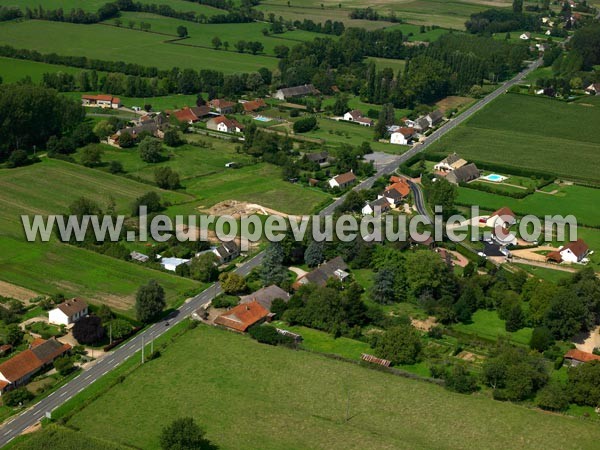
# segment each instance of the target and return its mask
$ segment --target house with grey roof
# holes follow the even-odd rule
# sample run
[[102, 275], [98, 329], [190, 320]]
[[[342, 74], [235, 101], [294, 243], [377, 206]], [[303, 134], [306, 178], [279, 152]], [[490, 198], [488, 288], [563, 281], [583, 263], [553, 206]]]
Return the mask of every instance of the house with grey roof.
[[273, 95], [274, 98], [281, 100], [285, 100], [290, 98], [307, 96], [308, 95], [319, 95], [320, 91], [315, 88], [313, 84], [307, 84], [299, 86], [278, 89]]
[[271, 286], [264, 287], [248, 295], [240, 297], [240, 304], [256, 301], [266, 309], [270, 311], [272, 304], [275, 299], [280, 299], [286, 302], [290, 300], [290, 294], [285, 291], [276, 285], [269, 285]]
[[453, 184], [457, 184], [464, 183], [474, 180], [480, 177], [481, 173], [480, 171], [474, 163], [471, 163], [458, 168], [449, 173], [446, 177], [446, 180]]

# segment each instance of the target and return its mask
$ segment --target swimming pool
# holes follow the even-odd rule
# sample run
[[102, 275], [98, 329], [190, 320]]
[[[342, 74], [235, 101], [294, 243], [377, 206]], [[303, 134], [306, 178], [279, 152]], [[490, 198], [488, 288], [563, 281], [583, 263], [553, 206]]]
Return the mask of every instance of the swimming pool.
[[483, 177], [482, 178], [488, 181], [495, 182], [502, 182], [508, 178], [506, 177], [501, 175], [495, 174], [490, 174]]
[[259, 116], [254, 117], [254, 119], [263, 122], [268, 122], [272, 120], [272, 119], [268, 117], [262, 116], [259, 115]]

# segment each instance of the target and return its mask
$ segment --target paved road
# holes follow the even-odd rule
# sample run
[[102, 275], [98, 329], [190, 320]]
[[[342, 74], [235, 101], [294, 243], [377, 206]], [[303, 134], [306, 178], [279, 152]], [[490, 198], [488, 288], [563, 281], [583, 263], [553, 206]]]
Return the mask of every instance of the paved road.
[[[108, 354], [94, 365], [44, 399], [8, 421], [0, 429], [0, 446], [4, 446], [11, 440], [44, 417], [47, 412], [52, 411], [94, 382], [103, 376], [140, 350], [143, 342], [147, 344], [152, 340], [163, 334], [169, 327], [180, 322], [201, 306], [205, 304], [221, 292], [219, 284], [215, 284], [187, 302], [176, 311], [172, 317], [163, 320], [151, 326], [135, 336], [123, 345]], [[430, 135], [425, 143], [416, 145], [406, 152], [379, 169], [375, 175], [355, 186], [355, 190], [370, 188], [378, 177], [395, 172], [398, 166], [416, 154], [421, 152], [500, 95], [507, 91], [510, 87], [521, 81], [526, 75], [541, 64], [541, 60], [537, 60], [513, 79], [505, 83], [499, 88], [468, 109], [455, 119], [448, 122]], [[238, 268], [236, 272], [242, 275], [247, 275], [252, 269], [260, 264], [263, 255], [262, 252]], [[332, 214], [336, 207], [344, 200], [342, 196], [322, 211], [321, 215]], [[422, 195], [414, 195], [418, 205], [424, 205]]]
[[[498, 88], [470, 107], [457, 117], [449, 121], [429, 135], [426, 141], [422, 143], [416, 144], [406, 152], [392, 160], [387, 165], [383, 166], [377, 171], [375, 175], [357, 185], [352, 189], [357, 191], [370, 188], [378, 177], [392, 173], [398, 168], [398, 166], [411, 158], [416, 154], [421, 153], [447, 133], [465, 121], [492, 101], [509, 90], [513, 86], [520, 82], [531, 72], [539, 67], [543, 63], [541, 58], [531, 63], [526, 69], [519, 73], [512, 79], [504, 83]], [[329, 215], [333, 213], [336, 207], [343, 203], [344, 195], [321, 211], [320, 215]]]

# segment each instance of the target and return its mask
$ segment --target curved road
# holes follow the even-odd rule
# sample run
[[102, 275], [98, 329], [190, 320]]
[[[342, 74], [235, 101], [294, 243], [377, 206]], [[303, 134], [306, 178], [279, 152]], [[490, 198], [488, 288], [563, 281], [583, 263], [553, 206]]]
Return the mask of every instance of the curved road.
[[[143, 345], [163, 334], [170, 327], [166, 325], [167, 320], [171, 326], [180, 322], [201, 306], [205, 304], [221, 292], [218, 282], [188, 301], [169, 317], [147, 328], [119, 347], [106, 355], [89, 368], [45, 398], [13, 418], [4, 423], [0, 429], [0, 446], [3, 446], [44, 417], [46, 413], [52, 411], [77, 394], [139, 351]], [[384, 175], [393, 173], [399, 165], [424, 150], [439, 139], [510, 88], [521, 81], [529, 73], [541, 65], [541, 60], [536, 60], [512, 79], [504, 83], [497, 89], [469, 108], [456, 118], [451, 120], [432, 133], [424, 143], [417, 144], [385, 166], [379, 169], [375, 175], [355, 186], [354, 190], [370, 188], [376, 179]], [[260, 264], [264, 254], [260, 253], [239, 267], [236, 272], [242, 275], [247, 275], [252, 269]], [[320, 215], [332, 214], [336, 208], [343, 200], [343, 196], [321, 211]], [[419, 209], [419, 204], [423, 205], [422, 193], [417, 189], [420, 194], [414, 195]]]

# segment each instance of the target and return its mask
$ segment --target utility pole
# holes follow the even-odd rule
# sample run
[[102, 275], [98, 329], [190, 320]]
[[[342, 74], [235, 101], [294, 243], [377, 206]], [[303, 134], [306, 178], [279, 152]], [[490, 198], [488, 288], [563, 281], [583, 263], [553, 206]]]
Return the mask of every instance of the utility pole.
[[151, 344], [151, 356], [154, 352], [153, 345], [154, 343], [154, 339], [152, 335]]
[[142, 340], [141, 357], [141, 362], [143, 365], [144, 361], [144, 337], [142, 333]]

